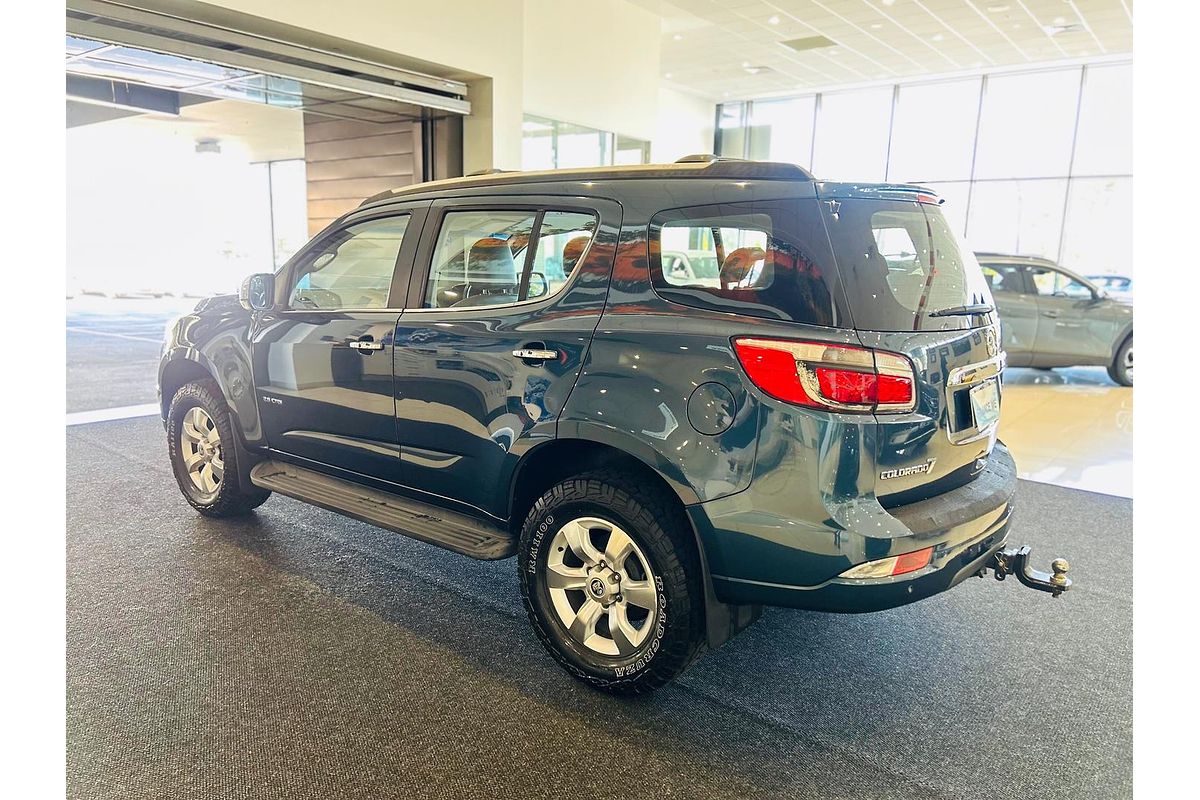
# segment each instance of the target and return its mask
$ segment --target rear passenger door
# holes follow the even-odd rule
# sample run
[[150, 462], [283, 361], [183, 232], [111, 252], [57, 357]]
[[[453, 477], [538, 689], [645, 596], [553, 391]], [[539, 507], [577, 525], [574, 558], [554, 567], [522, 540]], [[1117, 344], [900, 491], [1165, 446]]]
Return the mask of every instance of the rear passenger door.
[[617, 203], [570, 198], [530, 197], [499, 200], [491, 198], [435, 201], [413, 275], [408, 302], [395, 330], [395, 386], [398, 437], [406, 484], [433, 500], [505, 518], [512, 472], [522, 453], [555, 435], [558, 416], [572, 388], [601, 313], [621, 217]]
[[1006, 263], [982, 262], [981, 267], [985, 277], [989, 282], [1001, 321], [1002, 348], [1007, 352], [1009, 366], [1031, 366], [1038, 332], [1039, 309], [1036, 297], [1025, 268], [1019, 264]]

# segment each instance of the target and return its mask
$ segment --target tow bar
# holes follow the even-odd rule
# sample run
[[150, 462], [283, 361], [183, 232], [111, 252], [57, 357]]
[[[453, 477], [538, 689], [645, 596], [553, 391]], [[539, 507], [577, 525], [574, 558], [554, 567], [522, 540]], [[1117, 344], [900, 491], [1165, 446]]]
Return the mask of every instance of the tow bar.
[[1031, 554], [1031, 546], [1006, 548], [996, 553], [989, 564], [983, 567], [978, 574], [982, 578], [989, 568], [993, 570], [996, 580], [1003, 581], [1009, 574], [1014, 574], [1023, 585], [1036, 590], [1051, 593], [1053, 597], [1057, 597], [1072, 587], [1072, 581], [1067, 576], [1070, 562], [1061, 558], [1054, 559], [1051, 564], [1052, 574], [1032, 569], [1028, 564]]

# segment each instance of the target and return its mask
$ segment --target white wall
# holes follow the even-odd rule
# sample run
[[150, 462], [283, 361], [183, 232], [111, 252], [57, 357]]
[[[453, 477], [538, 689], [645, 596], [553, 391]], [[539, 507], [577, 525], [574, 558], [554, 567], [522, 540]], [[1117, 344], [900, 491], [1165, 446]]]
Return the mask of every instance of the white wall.
[[[210, 4], [393, 52], [404, 59], [426, 62], [430, 70], [468, 82], [473, 111], [464, 127], [464, 168], [467, 172], [490, 167], [519, 169], [521, 165], [521, 123], [524, 112], [650, 140], [664, 135], [672, 141], [705, 139], [702, 135], [673, 126], [663, 132], [659, 108], [660, 18], [628, 0], [454, 0], [438, 3], [425, 0], [287, 0], [210, 0]], [[695, 113], [694, 102], [671, 98], [677, 111], [682, 106], [690, 111], [671, 115], [683, 125], [699, 124], [709, 131], [703, 145], [688, 143], [688, 151], [711, 150], [712, 102], [704, 113]], [[665, 149], [673, 153], [681, 144], [673, 144]]]
[[673, 89], [659, 88], [655, 129], [652, 135], [652, 161], [659, 163], [669, 163], [685, 155], [713, 152], [713, 131], [715, 115], [715, 103], [711, 100], [701, 98]]
[[660, 17], [625, 0], [525, 0], [524, 79], [524, 109], [527, 113], [648, 140], [655, 135], [660, 54]]
[[520, 168], [523, 77], [524, 0], [456, 0], [439, 3], [420, 0], [352, 0], [334, 3], [326, 0], [211, 0], [211, 4], [397, 53], [402, 56], [441, 66], [445, 76], [466, 79], [470, 87], [472, 104], [477, 111], [467, 121], [464, 131], [464, 168], [468, 171], [490, 167]]

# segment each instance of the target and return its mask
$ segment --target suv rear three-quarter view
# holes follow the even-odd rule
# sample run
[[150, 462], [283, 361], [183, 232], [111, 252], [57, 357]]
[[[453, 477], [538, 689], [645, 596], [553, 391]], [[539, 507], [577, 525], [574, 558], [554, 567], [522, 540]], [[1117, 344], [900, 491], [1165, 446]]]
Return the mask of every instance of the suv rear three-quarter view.
[[972, 253], [957, 242], [932, 192], [916, 186], [819, 182], [798, 166], [703, 158], [665, 165], [471, 176], [383, 193], [331, 225], [275, 274], [251, 275], [239, 296], [207, 300], [169, 330], [160, 371], [162, 408], [176, 478], [188, 502], [211, 517], [247, 513], [275, 491], [478, 559], [516, 557], [525, 605], [537, 636], [563, 668], [597, 688], [620, 693], [652, 691], [755, 620], [764, 604], [852, 613], [917, 601], [990, 569], [1056, 595], [1070, 586], [1064, 561], [1049, 575], [1027, 568], [1028, 549], [1006, 547], [1017, 471], [997, 433], [1005, 360], [990, 288]]

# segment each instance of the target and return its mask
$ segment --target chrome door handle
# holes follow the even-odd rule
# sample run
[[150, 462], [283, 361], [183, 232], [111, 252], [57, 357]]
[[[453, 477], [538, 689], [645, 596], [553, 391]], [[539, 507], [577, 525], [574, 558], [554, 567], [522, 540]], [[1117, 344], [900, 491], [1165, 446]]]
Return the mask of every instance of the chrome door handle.
[[348, 343], [348, 347], [361, 351], [372, 352], [381, 350], [385, 347], [383, 343], [370, 340], [356, 340]]
[[557, 360], [559, 355], [558, 350], [544, 349], [518, 349], [512, 351], [512, 355], [517, 358], [523, 360], [535, 360], [540, 361]]
[[1047, 311], [1042, 312], [1044, 317], [1053, 318], [1057, 318], [1060, 316], [1060, 312], [1055, 310]]

